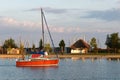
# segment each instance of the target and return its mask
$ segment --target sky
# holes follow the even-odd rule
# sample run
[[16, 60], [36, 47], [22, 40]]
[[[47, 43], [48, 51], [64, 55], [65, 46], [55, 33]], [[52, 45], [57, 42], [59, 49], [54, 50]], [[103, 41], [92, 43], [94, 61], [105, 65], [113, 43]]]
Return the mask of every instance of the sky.
[[[66, 47], [68, 47], [72, 44], [79, 39], [83, 39], [87, 42], [89, 43], [92, 38], [95, 37], [100, 48], [106, 48], [105, 43], [107, 34], [111, 34], [116, 32], [120, 33], [120, 0], [0, 0], [0, 44], [2, 45], [6, 39], [7, 39], [11, 38], [15, 40], [18, 45], [21, 39], [24, 44], [24, 46], [29, 47], [33, 45], [31, 44], [36, 44], [36, 48], [39, 44], [39, 42], [42, 37], [41, 33], [41, 18], [40, 9], [42, 8], [46, 17], [47, 23], [53, 38], [54, 43], [56, 47], [58, 47], [61, 40], [65, 40]], [[45, 42], [47, 42], [51, 43], [49, 38], [48, 33], [45, 28], [46, 35], [45, 33]]]

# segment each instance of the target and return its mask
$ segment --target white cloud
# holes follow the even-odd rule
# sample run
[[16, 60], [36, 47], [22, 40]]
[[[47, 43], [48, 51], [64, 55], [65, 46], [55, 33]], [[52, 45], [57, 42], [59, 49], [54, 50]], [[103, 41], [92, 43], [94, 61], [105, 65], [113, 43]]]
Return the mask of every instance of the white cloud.
[[[72, 26], [74, 25], [70, 26], [69, 24], [66, 26], [62, 25], [64, 26], [55, 25], [57, 26], [51, 25], [49, 27], [51, 32], [58, 33], [70, 33], [77, 32], [75, 33], [84, 32], [115, 32], [115, 31], [119, 32], [119, 25], [120, 25], [119, 21], [109, 21], [111, 22], [99, 20], [93, 19], [81, 19], [80, 23], [79, 24], [74, 22], [73, 24], [78, 24], [78, 26]], [[41, 27], [40, 23], [37, 23], [29, 21], [19, 21], [15, 19], [6, 17], [2, 17], [1, 19], [0, 17], [0, 24], [1, 22], [0, 26], [4, 28], [4, 27], [11, 28], [11, 30], [13, 30], [17, 28], [18, 30], [35, 31], [36, 29], [36, 32], [40, 31]]]
[[[6, 17], [2, 17], [4, 18], [0, 18], [0, 23], [2, 24], [1, 28], [4, 24], [4, 26], [13, 28], [13, 31], [15, 27], [16, 28], [27, 30], [25, 29], [31, 30], [35, 30], [33, 29], [38, 30], [39, 27], [39, 30], [41, 25], [38, 23], [27, 21], [19, 21], [15, 19]], [[63, 33], [67, 32], [65, 33], [69, 32], [69, 33], [74, 31], [78, 32], [82, 31], [80, 29], [80, 27], [74, 27], [70, 26], [72, 27], [68, 26], [70, 27], [60, 26], [62, 27], [56, 26], [51, 26], [53, 25], [49, 26], [49, 27], [51, 31], [52, 32]]]
[[29, 21], [19, 21], [13, 18], [6, 17], [2, 17], [1, 19], [0, 17], [0, 22], [2, 25], [3, 26], [14, 28], [22, 28], [27, 29], [25, 28], [29, 29], [34, 28], [32, 27], [37, 28], [38, 28], [38, 27], [40, 24]]
[[5, 17], [1, 19], [2, 22], [6, 24], [14, 24], [12, 25], [17, 24], [19, 23], [15, 20], [16, 19], [10, 18]]

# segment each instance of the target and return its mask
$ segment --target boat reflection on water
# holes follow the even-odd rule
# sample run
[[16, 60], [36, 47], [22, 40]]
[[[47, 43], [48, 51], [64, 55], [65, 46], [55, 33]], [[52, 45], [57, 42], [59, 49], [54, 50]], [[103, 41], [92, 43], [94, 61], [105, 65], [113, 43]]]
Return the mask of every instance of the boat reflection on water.
[[91, 58], [81, 57], [72, 57], [70, 58], [74, 61], [81, 60], [84, 62], [87, 60], [91, 60], [92, 62], [96, 60], [101, 60], [102, 58], [90, 57]]
[[120, 58], [113, 58], [115, 57], [111, 58], [112, 57], [106, 58], [104, 58], [100, 57], [102, 58], [98, 57], [99, 58], [95, 57], [89, 57], [91, 58], [82, 57], [78, 58], [80, 57], [72, 57], [70, 58], [74, 61], [81, 60], [84, 62], [87, 60], [91, 60], [93, 62], [96, 60], [102, 61], [100, 60], [105, 59], [109, 61], [120, 61]]
[[120, 58], [107, 58], [108, 61], [120, 61]]
[[41, 70], [54, 69], [58, 69], [58, 66], [42, 66], [44, 67], [41, 66], [39, 67], [18, 67], [16, 68], [23, 69], [29, 69], [34, 71]]
[[[72, 60], [80, 60], [82, 58], [76, 57], [71, 57]], [[84, 58], [84, 57], [83, 56], [83, 58]]]

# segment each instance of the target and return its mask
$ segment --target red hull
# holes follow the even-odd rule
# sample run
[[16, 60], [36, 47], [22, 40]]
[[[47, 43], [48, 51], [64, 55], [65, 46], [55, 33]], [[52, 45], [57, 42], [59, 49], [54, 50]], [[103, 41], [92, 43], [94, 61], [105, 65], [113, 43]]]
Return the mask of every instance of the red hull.
[[25, 67], [30, 66], [28, 67], [33, 66], [57, 66], [59, 62], [59, 59], [50, 59], [46, 60], [48, 59], [44, 60], [41, 59], [37, 60], [29, 60], [31, 61], [27, 60], [16, 61], [16, 66], [20, 67], [24, 67], [27, 66]]

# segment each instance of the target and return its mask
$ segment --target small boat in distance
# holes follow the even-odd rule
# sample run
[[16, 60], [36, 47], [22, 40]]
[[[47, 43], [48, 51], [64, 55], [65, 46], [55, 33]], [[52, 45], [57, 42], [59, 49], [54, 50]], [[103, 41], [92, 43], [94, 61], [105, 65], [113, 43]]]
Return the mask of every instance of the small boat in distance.
[[[43, 66], [41, 67], [46, 66], [58, 66], [59, 62], [59, 59], [57, 54], [56, 53], [56, 57], [52, 58], [43, 57], [37, 56], [40, 54], [35, 54], [37, 55], [33, 55], [35, 56], [28, 59], [23, 59], [25, 58], [21, 59], [18, 59], [16, 62], [16, 66], [19, 67], [32, 67]], [[42, 29], [43, 43], [44, 46], [44, 31], [43, 20], [45, 20], [46, 27], [47, 27], [50, 38], [53, 46], [54, 48], [54, 44], [52, 38], [52, 37], [49, 30], [45, 17], [44, 13], [43, 12], [41, 8], [41, 16], [42, 20], [41, 18], [42, 22]], [[36, 56], [38, 57], [35, 57]]]

